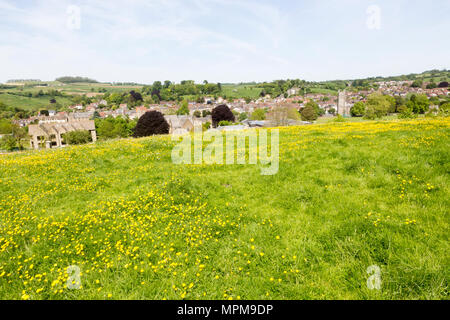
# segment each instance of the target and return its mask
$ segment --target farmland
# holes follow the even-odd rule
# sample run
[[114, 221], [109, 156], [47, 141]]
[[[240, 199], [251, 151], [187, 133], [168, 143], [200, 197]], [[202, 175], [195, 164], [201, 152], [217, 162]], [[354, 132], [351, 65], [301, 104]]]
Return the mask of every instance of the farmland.
[[[174, 165], [171, 160], [172, 141], [169, 136], [116, 140], [54, 150], [30, 151], [0, 156], [0, 299], [430, 299], [448, 299], [449, 145], [450, 118], [330, 123], [307, 126], [280, 128], [280, 169], [276, 176], [261, 176], [259, 165]], [[368, 266], [381, 267], [382, 290], [369, 290], [366, 284]], [[67, 289], [68, 266], [79, 266], [81, 287], [77, 290]]]
[[[138, 90], [142, 88], [142, 86], [135, 86], [115, 85], [107, 83], [77, 83], [65, 84], [55, 81], [43, 83], [47, 86], [36, 86], [31, 83], [11, 84], [11, 86], [6, 86], [2, 89], [0, 89], [0, 102], [10, 107], [24, 109], [22, 110], [36, 111], [40, 109], [45, 109], [52, 108], [49, 102], [54, 97], [60, 106], [66, 107], [74, 104], [72, 97], [79, 95], [85, 95], [89, 97], [101, 96], [104, 94], [99, 91], [110, 92], [115, 92], [126, 93], [132, 90]], [[49, 90], [57, 90], [62, 94], [58, 96], [53, 96], [45, 94], [37, 97], [33, 95], [40, 91], [45, 93]]]

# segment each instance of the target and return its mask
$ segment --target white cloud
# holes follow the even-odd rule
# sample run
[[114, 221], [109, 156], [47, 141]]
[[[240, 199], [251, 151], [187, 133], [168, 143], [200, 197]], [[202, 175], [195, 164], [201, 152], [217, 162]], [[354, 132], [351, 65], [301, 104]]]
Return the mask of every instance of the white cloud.
[[[281, 2], [234, 0], [139, 0], [122, 1], [84, 0], [49, 0], [20, 5], [12, 1], [0, 0], [0, 34], [1, 80], [30, 76], [49, 79], [68, 74], [88, 76], [107, 81], [127, 81], [150, 82], [154, 80], [191, 78], [197, 80], [224, 81], [268, 80], [309, 75], [314, 79], [349, 77], [353, 74], [379, 72], [372, 62], [377, 51], [384, 52], [397, 62], [396, 54], [413, 54], [406, 50], [408, 39], [408, 17], [398, 18], [407, 3], [395, 4], [380, 0], [383, 11], [383, 30], [377, 35], [366, 35], [367, 30], [364, 26], [366, 5], [354, 0], [305, 2], [288, 0]], [[70, 30], [67, 26], [67, 15], [66, 10], [68, 5], [78, 5], [81, 9], [81, 30]], [[448, 28], [448, 19], [428, 20], [423, 33], [438, 25], [444, 30]], [[442, 59], [438, 53], [430, 50], [428, 58]], [[448, 45], [440, 43], [440, 52], [448, 50]], [[433, 31], [425, 41], [438, 38]], [[424, 55], [424, 48], [417, 47], [418, 55]], [[418, 65], [429, 66], [428, 62], [414, 61]], [[377, 44], [377, 50], [371, 49], [371, 44]], [[440, 67], [445, 61], [438, 60]]]

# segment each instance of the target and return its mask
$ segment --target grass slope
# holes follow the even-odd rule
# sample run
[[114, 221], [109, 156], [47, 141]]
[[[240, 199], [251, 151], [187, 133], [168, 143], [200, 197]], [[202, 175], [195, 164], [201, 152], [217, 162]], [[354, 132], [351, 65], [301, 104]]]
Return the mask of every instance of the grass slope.
[[[50, 101], [53, 97], [49, 96], [44, 96], [36, 98], [37, 97], [26, 97], [12, 94], [4, 93], [0, 93], [0, 102], [1, 102], [10, 107], [15, 107], [25, 110], [27, 110], [52, 109]], [[60, 105], [65, 106], [69, 106], [74, 103], [68, 98], [59, 96], [54, 98]]]
[[[260, 176], [260, 165], [173, 165], [170, 156], [173, 143], [168, 136], [113, 141], [63, 149], [0, 156], [0, 299], [344, 299], [447, 299], [448, 293], [449, 127], [450, 123], [448, 119], [324, 124], [280, 129], [280, 170], [276, 176]], [[377, 264], [381, 269], [382, 287], [380, 291], [367, 289], [367, 267]], [[67, 267], [77, 265], [81, 270], [81, 290], [67, 290]]]

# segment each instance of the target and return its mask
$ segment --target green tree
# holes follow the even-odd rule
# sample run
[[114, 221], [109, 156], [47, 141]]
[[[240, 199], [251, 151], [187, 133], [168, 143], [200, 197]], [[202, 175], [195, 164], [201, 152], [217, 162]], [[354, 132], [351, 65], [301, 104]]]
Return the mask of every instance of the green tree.
[[264, 109], [260, 108], [261, 109], [257, 109], [251, 114], [250, 119], [253, 120], [265, 120], [266, 118], [266, 113]]
[[239, 114], [238, 119], [240, 122], [241, 122], [247, 119], [248, 117], [247, 113], [243, 112]]
[[114, 131], [115, 125], [115, 121], [113, 117], [109, 117], [105, 119], [98, 119], [94, 122], [96, 122], [96, 128], [98, 136], [101, 139], [110, 139], [115, 137]]
[[193, 117], [200, 118], [201, 118], [202, 114], [199, 110], [195, 110], [197, 111], [194, 111], [193, 115], [195, 116]]
[[396, 100], [393, 96], [387, 95], [385, 95], [385, 97], [389, 103], [390, 105], [388, 111], [388, 113], [395, 113], [396, 109]]
[[384, 116], [386, 116], [390, 108], [391, 104], [391, 102], [383, 95], [379, 93], [374, 93], [370, 95], [369, 95], [367, 100], [365, 114], [365, 118], [370, 119], [381, 118]]
[[407, 103], [407, 106], [412, 109], [412, 112], [416, 114], [424, 114], [429, 109], [430, 103], [426, 95], [422, 94], [418, 95], [412, 95]]
[[12, 132], [12, 126], [11, 121], [10, 121], [6, 119], [0, 119], [0, 134], [11, 134]]
[[357, 102], [356, 102], [350, 110], [351, 115], [354, 117], [361, 117], [364, 115], [365, 111], [365, 105], [363, 102], [359, 101]]
[[300, 113], [301, 115], [301, 119], [304, 121], [314, 121], [318, 118], [318, 114], [317, 109], [314, 102], [308, 102], [304, 108], [302, 108]]
[[13, 124], [12, 127], [12, 135], [14, 138], [16, 142], [16, 147], [22, 150], [24, 149], [23, 142], [24, 139], [28, 138], [28, 133], [26, 129], [17, 125]]
[[415, 80], [411, 85], [411, 87], [416, 88], [421, 88], [423, 85], [423, 81], [421, 80]]
[[15, 148], [16, 150], [16, 141], [13, 136], [9, 135], [5, 136], [0, 139], [0, 150], [13, 151]]
[[76, 145], [89, 143], [91, 141], [91, 135], [89, 131], [83, 130], [76, 130], [78, 131], [73, 131], [65, 133], [63, 136], [64, 141], [68, 144], [71, 145]]
[[190, 111], [189, 113], [188, 103], [187, 100], [184, 100], [182, 103], [180, 108], [178, 109], [176, 114], [179, 115], [189, 115]]

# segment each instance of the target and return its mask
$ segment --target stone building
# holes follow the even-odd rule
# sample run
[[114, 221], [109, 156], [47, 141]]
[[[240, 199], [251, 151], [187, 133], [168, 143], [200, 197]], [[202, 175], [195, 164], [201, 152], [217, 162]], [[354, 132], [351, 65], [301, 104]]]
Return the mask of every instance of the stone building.
[[347, 103], [346, 98], [346, 92], [344, 89], [343, 91], [339, 91], [337, 109], [337, 113], [345, 117], [349, 117], [351, 116], [350, 111], [350, 104]]
[[31, 148], [38, 149], [42, 146], [49, 148], [62, 147], [66, 145], [62, 135], [68, 132], [82, 130], [89, 131], [94, 142], [97, 140], [95, 125], [95, 121], [82, 118], [72, 118], [67, 117], [64, 121], [59, 120], [53, 122], [49, 119], [38, 124], [33, 125], [29, 125], [29, 134], [31, 138], [30, 142]]
[[211, 122], [210, 118], [198, 118], [187, 116], [167, 115], [165, 118], [170, 127], [169, 132], [171, 134], [185, 134], [193, 131], [195, 126], [200, 126], [209, 119]]

